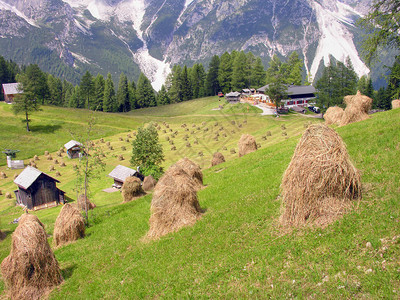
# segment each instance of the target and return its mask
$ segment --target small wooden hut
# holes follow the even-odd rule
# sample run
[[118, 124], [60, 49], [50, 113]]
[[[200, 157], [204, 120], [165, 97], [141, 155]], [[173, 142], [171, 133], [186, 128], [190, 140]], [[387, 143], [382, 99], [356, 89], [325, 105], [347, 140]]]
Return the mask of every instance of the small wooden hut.
[[24, 92], [19, 89], [19, 83], [7, 83], [2, 85], [4, 95], [4, 99], [6, 103], [13, 103], [15, 96]]
[[82, 152], [82, 148], [83, 146], [81, 143], [74, 140], [72, 140], [70, 141], [63, 146], [66, 148], [67, 154], [70, 159], [79, 158], [80, 153]]
[[132, 176], [136, 176], [137, 171], [133, 169], [120, 165], [118, 165], [107, 175], [115, 180], [114, 181], [113, 187], [117, 188], [121, 188], [127, 177]]
[[240, 99], [241, 93], [237, 92], [231, 92], [225, 95], [225, 99], [230, 103], [239, 103], [240, 101]]
[[64, 204], [65, 200], [65, 192], [57, 188], [56, 183], [59, 183], [59, 181], [31, 166], [27, 166], [14, 181], [18, 188], [15, 192], [17, 204], [34, 210], [56, 206], [60, 203]]

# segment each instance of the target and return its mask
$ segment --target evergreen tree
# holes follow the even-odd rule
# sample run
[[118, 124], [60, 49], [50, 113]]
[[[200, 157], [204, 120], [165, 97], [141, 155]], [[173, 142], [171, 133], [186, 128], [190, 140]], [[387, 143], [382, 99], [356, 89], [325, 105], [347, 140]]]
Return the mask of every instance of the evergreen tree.
[[395, 61], [393, 65], [390, 69], [390, 73], [388, 77], [388, 89], [390, 93], [390, 95], [389, 93], [391, 99], [399, 99], [400, 97], [400, 56], [396, 56], [396, 57]]
[[118, 111], [121, 112], [127, 112], [131, 110], [130, 101], [129, 91], [128, 80], [125, 74], [121, 73], [119, 81], [118, 89], [117, 94]]
[[111, 75], [109, 72], [105, 81], [104, 93], [103, 104], [103, 111], [108, 112], [114, 112], [117, 110], [117, 106], [114, 86]]
[[287, 86], [284, 82], [283, 76], [280, 74], [270, 79], [272, 80], [268, 85], [268, 87], [265, 92], [267, 94], [277, 107], [281, 106], [281, 101], [287, 98], [288, 97], [287, 90]]
[[193, 99], [204, 97], [204, 88], [205, 76], [205, 72], [204, 68], [202, 64], [195, 64], [191, 70], [190, 74], [192, 87], [193, 95]]
[[246, 87], [250, 87], [254, 86], [254, 84], [252, 80], [253, 70], [254, 65], [256, 61], [256, 59], [253, 53], [252, 52], [248, 52], [246, 55], [245, 76], [246, 74]]
[[274, 81], [276, 77], [280, 74], [281, 74], [281, 65], [282, 63], [278, 56], [275, 54], [272, 58], [270, 62], [269, 61], [269, 66], [266, 72], [266, 78], [267, 84]]
[[172, 71], [167, 78], [168, 84], [167, 90], [168, 90], [169, 97], [171, 100], [171, 102], [180, 102], [183, 100], [182, 93], [181, 75], [182, 69], [179, 65], [175, 65], [172, 69]]
[[74, 90], [74, 88], [73, 84], [69, 82], [64, 79], [62, 83], [62, 106], [67, 107], [69, 106], [69, 101], [72, 94]]
[[105, 81], [103, 75], [99, 74], [98, 74], [94, 80], [94, 110], [99, 111], [103, 111], [103, 103], [104, 97]]
[[47, 76], [36, 64], [32, 64], [25, 68], [24, 77], [24, 82], [23, 87], [29, 90], [30, 93], [32, 93], [33, 97], [42, 104], [46, 102], [49, 97], [49, 90], [47, 82]]
[[252, 68], [252, 83], [251, 87], [256, 88], [258, 88], [264, 86], [266, 83], [266, 74], [262, 61], [260, 57], [257, 57]]
[[218, 80], [221, 91], [225, 94], [230, 92], [232, 88], [231, 84], [232, 78], [232, 72], [233, 74], [231, 55], [227, 52], [225, 52], [221, 57], [219, 67]]
[[72, 91], [71, 95], [69, 99], [68, 106], [74, 108], [79, 108], [80, 106], [80, 95], [79, 86], [76, 86]]
[[81, 80], [80, 85], [80, 89], [82, 97], [84, 98], [87, 105], [87, 109], [90, 109], [90, 102], [94, 95], [94, 83], [93, 78], [89, 71], [86, 71]]
[[141, 73], [138, 80], [136, 88], [136, 97], [137, 101], [136, 102], [139, 108], [149, 107], [154, 106], [156, 106], [156, 100], [154, 90], [151, 85], [151, 83], [149, 79], [142, 73]]
[[386, 89], [383, 87], [381, 87], [378, 91], [376, 97], [376, 108], [380, 109], [387, 110], [391, 109], [391, 105], [390, 88]]
[[361, 93], [365, 95], [366, 94], [367, 86], [367, 80], [368, 80], [366, 75], [362, 75], [357, 84], [357, 90], [361, 92]]
[[295, 52], [292, 52], [288, 59], [287, 63], [289, 68], [289, 72], [288, 77], [286, 81], [287, 84], [301, 85], [302, 83], [302, 69], [303, 63], [300, 58], [297, 52], [293, 51]]
[[163, 84], [158, 94], [157, 95], [157, 101], [158, 105], [163, 105], [170, 104], [170, 100], [166, 89], [164, 85]]
[[218, 95], [216, 94], [220, 91], [219, 80], [218, 82], [219, 67], [220, 61], [218, 55], [214, 55], [211, 60], [209, 64], [209, 68], [208, 72], [206, 76], [205, 85], [205, 91], [207, 96], [211, 96]]
[[182, 97], [182, 101], [184, 101], [192, 99], [192, 89], [191, 84], [188, 73], [187, 66], [185, 65], [183, 69], [180, 77], [181, 87]]
[[132, 79], [132, 81], [129, 85], [129, 94], [131, 109], [133, 109], [137, 108], [136, 101], [136, 85], [134, 81]]
[[233, 60], [233, 64], [232, 85], [233, 89], [240, 91], [245, 88], [248, 87], [247, 63], [246, 56], [244, 52], [245, 51], [240, 51], [236, 56], [234, 62]]
[[63, 98], [62, 100], [63, 92], [63, 88], [62, 83], [60, 79], [55, 77], [50, 74], [49, 73], [47, 82], [49, 89], [49, 98], [48, 103], [52, 105], [61, 106], [63, 103]]

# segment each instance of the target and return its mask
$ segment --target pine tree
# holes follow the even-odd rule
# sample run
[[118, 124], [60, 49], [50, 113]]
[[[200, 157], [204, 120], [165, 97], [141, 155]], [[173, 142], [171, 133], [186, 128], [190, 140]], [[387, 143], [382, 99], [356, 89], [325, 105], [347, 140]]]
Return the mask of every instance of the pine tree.
[[266, 72], [266, 77], [267, 84], [274, 81], [275, 78], [280, 74], [281, 74], [280, 70], [282, 62], [281, 61], [277, 55], [275, 54], [272, 58], [270, 62], [269, 61], [269, 66]]
[[188, 74], [187, 66], [185, 65], [182, 71], [180, 78], [182, 95], [182, 101], [184, 101], [192, 99], [192, 89], [190, 80]]
[[128, 81], [126, 75], [122, 72], [119, 79], [118, 91], [117, 92], [117, 97], [118, 111], [121, 112], [127, 112], [131, 110], [130, 102], [129, 91]]
[[193, 97], [194, 99], [204, 97], [204, 88], [205, 76], [205, 72], [204, 68], [202, 64], [195, 64], [191, 70], [190, 75], [192, 86], [193, 93]]
[[36, 64], [32, 64], [27, 67], [26, 68], [24, 73], [25, 81], [23, 86], [31, 92], [37, 101], [40, 101], [41, 104], [45, 104], [45, 103], [49, 97], [49, 90], [47, 82], [47, 76]]
[[111, 75], [109, 72], [105, 81], [104, 95], [103, 102], [103, 111], [108, 112], [114, 112], [118, 109], [117, 108], [114, 85], [112, 79]]
[[103, 103], [104, 97], [105, 81], [103, 75], [99, 74], [98, 74], [94, 80], [94, 110], [99, 111], [103, 111]]
[[158, 105], [163, 105], [170, 104], [170, 100], [168, 94], [164, 85], [163, 84], [160, 90], [157, 95], [157, 101]]
[[81, 80], [80, 84], [80, 88], [81, 94], [84, 98], [87, 105], [87, 109], [90, 109], [90, 103], [93, 97], [94, 93], [94, 83], [93, 78], [89, 71], [86, 71]]
[[133, 109], [137, 108], [136, 99], [136, 85], [134, 81], [132, 79], [132, 81], [129, 85], [129, 93], [130, 103], [131, 109]]
[[252, 52], [248, 52], [246, 55], [245, 75], [246, 77], [246, 87], [252, 87], [254, 84], [252, 80], [253, 70], [254, 65], [256, 61], [256, 59], [253, 53]]
[[220, 61], [218, 55], [214, 55], [211, 60], [209, 64], [209, 68], [208, 72], [206, 76], [205, 85], [205, 91], [207, 96], [211, 96], [218, 95], [216, 94], [220, 91], [219, 80], [218, 82], [219, 67]]
[[228, 93], [231, 91], [232, 87], [231, 85], [233, 69], [232, 71], [232, 64], [231, 55], [227, 52], [225, 52], [221, 57], [220, 61], [218, 77], [218, 81], [221, 89], [224, 94]]
[[63, 90], [62, 83], [60, 79], [55, 77], [50, 74], [48, 76], [47, 82], [49, 89], [49, 96], [48, 103], [52, 105], [61, 106], [63, 102], [62, 99]]
[[256, 88], [258, 88], [264, 86], [266, 83], [266, 74], [262, 61], [260, 57], [257, 57], [252, 68], [252, 83], [251, 87]]
[[248, 80], [247, 71], [247, 63], [246, 56], [244, 52], [245, 51], [240, 51], [236, 56], [234, 61], [233, 62], [232, 86], [234, 90], [239, 90], [239, 91], [247, 87], [248, 87], [248, 85], [247, 78]]
[[302, 84], [302, 69], [303, 63], [300, 58], [297, 52], [292, 52], [288, 59], [289, 73], [288, 79], [285, 81], [289, 84], [300, 85]]
[[72, 94], [74, 90], [74, 88], [73, 84], [69, 82], [64, 79], [62, 85], [62, 104], [64, 107], [68, 107], [69, 105], [69, 101]]
[[141, 73], [138, 80], [136, 88], [136, 97], [137, 101], [136, 102], [139, 108], [149, 107], [157, 105], [154, 90], [151, 85], [151, 83], [149, 79], [142, 73]]
[[71, 95], [68, 102], [68, 106], [74, 108], [79, 108], [80, 106], [80, 95], [79, 86], [76, 86], [72, 91]]
[[175, 103], [183, 101], [182, 92], [181, 75], [182, 69], [179, 65], [175, 65], [172, 69], [172, 71], [169, 75], [167, 79], [168, 79], [168, 85], [167, 89], [168, 91], [169, 97], [171, 100], [171, 102], [175, 102]]

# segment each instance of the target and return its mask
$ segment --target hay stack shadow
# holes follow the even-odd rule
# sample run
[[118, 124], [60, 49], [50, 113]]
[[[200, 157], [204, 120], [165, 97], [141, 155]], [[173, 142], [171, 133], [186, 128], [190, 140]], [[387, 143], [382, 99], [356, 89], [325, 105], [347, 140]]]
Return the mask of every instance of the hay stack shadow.
[[54, 227], [53, 239], [53, 243], [56, 247], [70, 243], [84, 237], [85, 233], [85, 222], [79, 210], [70, 204], [66, 203], [62, 208], [56, 220]]
[[125, 179], [121, 189], [124, 204], [125, 203], [134, 200], [146, 194], [143, 190], [141, 184], [141, 180], [137, 177], [134, 176], [130, 176]]
[[147, 234], [146, 238], [151, 239], [156, 239], [169, 233], [178, 231], [181, 227], [193, 225], [201, 216], [203, 212], [199, 204], [196, 191], [196, 187], [192, 177], [186, 171], [175, 164], [169, 168], [165, 174], [161, 178], [155, 187], [151, 204], [151, 216], [149, 220], [150, 228]]
[[18, 226], [12, 236], [12, 243], [10, 255], [5, 258], [1, 264], [1, 270], [9, 295], [13, 299], [38, 299], [49, 292], [63, 281], [58, 263], [53, 253], [47, 240], [47, 235], [43, 225], [35, 215], [25, 214], [20, 217]]
[[311, 125], [304, 133], [296, 148], [290, 164], [284, 174], [281, 186], [282, 192], [282, 207], [283, 213], [280, 218], [281, 225], [298, 226], [311, 222], [316, 225], [323, 226], [332, 222], [349, 208], [352, 200], [361, 199], [361, 183], [359, 171], [352, 165], [344, 143], [340, 136], [332, 129], [325, 125]]
[[257, 144], [255, 138], [251, 135], [247, 134], [243, 134], [240, 139], [238, 144], [239, 150], [239, 157], [241, 157], [257, 150]]

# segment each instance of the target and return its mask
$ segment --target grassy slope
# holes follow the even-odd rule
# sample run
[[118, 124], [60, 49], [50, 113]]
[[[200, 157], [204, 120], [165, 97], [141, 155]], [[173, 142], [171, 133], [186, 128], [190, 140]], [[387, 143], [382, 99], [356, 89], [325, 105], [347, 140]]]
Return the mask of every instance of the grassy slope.
[[[200, 205], [208, 211], [196, 225], [151, 243], [143, 244], [140, 239], [147, 232], [151, 195], [123, 205], [117, 205], [121, 200], [119, 193], [107, 194], [98, 192], [105, 184], [101, 181], [95, 182], [95, 201], [100, 206], [91, 214], [92, 224], [85, 239], [59, 249], [55, 253], [63, 271], [65, 283], [51, 295], [55, 298], [174, 297], [305, 297], [387, 297], [398, 298], [400, 289], [399, 262], [400, 242], [389, 243], [385, 240], [399, 234], [399, 167], [398, 152], [400, 147], [399, 124], [400, 110], [373, 115], [372, 119], [337, 129], [345, 141], [353, 161], [363, 174], [364, 197], [354, 210], [339, 221], [324, 229], [301, 229], [285, 235], [280, 232], [276, 222], [281, 205], [278, 196], [281, 177], [289, 162], [305, 120], [290, 116], [285, 121], [291, 138], [287, 140], [279, 135], [281, 120], [248, 116], [248, 125], [242, 131], [249, 131], [259, 137], [266, 129], [273, 131], [272, 138], [266, 141], [261, 149], [240, 159], [229, 158], [226, 163], [203, 171], [207, 188], [199, 192]], [[37, 212], [50, 234], [60, 207]], [[7, 204], [0, 217], [9, 219], [21, 211]], [[0, 245], [0, 260], [8, 254], [11, 239], [9, 235]], [[1, 222], [2, 227], [12, 231], [16, 226]], [[365, 247], [366, 241], [372, 242], [372, 250]], [[230, 139], [237, 141], [238, 133]], [[381, 252], [383, 245], [389, 249]], [[173, 117], [167, 121], [173, 124]]]

